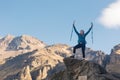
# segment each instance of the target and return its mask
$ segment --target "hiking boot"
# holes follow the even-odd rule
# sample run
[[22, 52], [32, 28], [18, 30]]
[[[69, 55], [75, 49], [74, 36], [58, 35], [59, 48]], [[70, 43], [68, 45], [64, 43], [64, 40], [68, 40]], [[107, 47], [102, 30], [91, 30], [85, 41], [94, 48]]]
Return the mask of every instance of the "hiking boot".
[[83, 58], [83, 60], [87, 60], [87, 58]]

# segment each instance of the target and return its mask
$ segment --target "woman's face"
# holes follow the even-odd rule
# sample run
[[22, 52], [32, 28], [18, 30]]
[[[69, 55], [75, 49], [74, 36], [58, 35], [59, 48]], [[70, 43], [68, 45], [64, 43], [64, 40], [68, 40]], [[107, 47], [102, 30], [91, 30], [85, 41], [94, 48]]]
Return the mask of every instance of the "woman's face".
[[80, 30], [80, 34], [83, 35], [84, 35], [84, 30]]

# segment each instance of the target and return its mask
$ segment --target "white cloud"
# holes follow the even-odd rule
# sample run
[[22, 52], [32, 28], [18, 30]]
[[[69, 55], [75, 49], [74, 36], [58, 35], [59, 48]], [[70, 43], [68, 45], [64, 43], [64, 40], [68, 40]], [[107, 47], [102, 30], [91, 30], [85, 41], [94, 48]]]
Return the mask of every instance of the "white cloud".
[[99, 18], [99, 22], [103, 25], [108, 28], [120, 28], [120, 0], [115, 0], [117, 1], [111, 4], [106, 8], [103, 10], [101, 16]]

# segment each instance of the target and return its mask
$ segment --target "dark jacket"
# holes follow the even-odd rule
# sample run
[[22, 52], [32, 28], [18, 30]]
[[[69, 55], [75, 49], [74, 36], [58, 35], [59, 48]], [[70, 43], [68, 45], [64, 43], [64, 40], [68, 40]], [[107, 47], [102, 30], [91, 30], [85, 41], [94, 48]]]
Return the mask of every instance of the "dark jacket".
[[83, 35], [80, 34], [75, 27], [73, 23], [74, 32], [75, 31], [78, 36], [78, 43], [86, 44], [86, 40], [85, 39], [89, 32], [91, 31], [92, 27], [92, 25], [87, 32]]

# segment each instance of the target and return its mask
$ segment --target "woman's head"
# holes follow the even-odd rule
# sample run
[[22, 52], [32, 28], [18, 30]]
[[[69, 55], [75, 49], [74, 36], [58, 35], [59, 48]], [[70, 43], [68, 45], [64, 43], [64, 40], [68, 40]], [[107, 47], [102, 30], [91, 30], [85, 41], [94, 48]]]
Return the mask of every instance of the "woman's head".
[[80, 30], [80, 34], [83, 35], [84, 35], [84, 30]]

